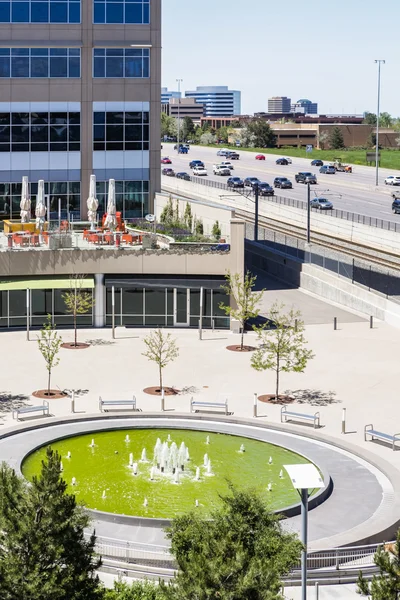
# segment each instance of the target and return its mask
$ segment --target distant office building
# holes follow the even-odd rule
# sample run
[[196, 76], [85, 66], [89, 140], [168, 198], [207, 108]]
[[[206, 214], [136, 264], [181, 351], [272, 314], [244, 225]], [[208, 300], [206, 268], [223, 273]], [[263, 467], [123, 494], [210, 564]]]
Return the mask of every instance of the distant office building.
[[308, 114], [318, 114], [318, 104], [311, 101], [307, 99], [301, 99], [291, 105], [291, 112], [297, 113]]
[[291, 98], [286, 97], [275, 96], [277, 97], [272, 97], [268, 99], [268, 113], [273, 114], [275, 113], [286, 114], [291, 112]]
[[195, 101], [204, 105], [204, 115], [212, 117], [239, 115], [241, 111], [241, 92], [236, 90], [229, 90], [227, 86], [198, 86], [195, 91], [185, 91], [185, 97], [195, 99]]
[[167, 87], [162, 87], [161, 90], [161, 103], [164, 104], [168, 104], [168, 103], [171, 98], [181, 98], [182, 95], [181, 92], [175, 91], [169, 91]]
[[187, 116], [193, 119], [194, 122], [200, 123], [201, 118], [203, 117], [204, 109], [204, 105], [200, 103], [196, 102], [196, 100], [192, 98], [171, 98], [168, 103], [164, 103], [162, 106], [162, 110], [169, 116], [182, 119]]

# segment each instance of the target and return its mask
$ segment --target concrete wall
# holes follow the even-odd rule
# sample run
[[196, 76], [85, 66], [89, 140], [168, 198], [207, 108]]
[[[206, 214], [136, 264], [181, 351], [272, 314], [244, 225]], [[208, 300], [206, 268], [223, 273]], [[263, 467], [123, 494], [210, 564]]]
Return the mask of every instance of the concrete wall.
[[[400, 237], [399, 233], [348, 221], [313, 211], [311, 220], [312, 226], [312, 231], [332, 235], [339, 239], [347, 240], [392, 252], [400, 250]], [[164, 191], [185, 195], [190, 198], [209, 202], [215, 204], [221, 204], [254, 213], [254, 201], [229, 191], [222, 189], [210, 187], [182, 180], [162, 177], [162, 187]], [[260, 201], [260, 214], [284, 223], [295, 225], [306, 228], [306, 211], [301, 209], [278, 204], [263, 197]]]

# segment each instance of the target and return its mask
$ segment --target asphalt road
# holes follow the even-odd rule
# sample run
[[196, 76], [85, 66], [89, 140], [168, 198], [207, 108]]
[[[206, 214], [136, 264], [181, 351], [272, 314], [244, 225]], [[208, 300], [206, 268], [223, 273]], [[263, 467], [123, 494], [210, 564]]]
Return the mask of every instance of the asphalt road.
[[[389, 175], [398, 175], [400, 171], [385, 169], [379, 169], [379, 187], [375, 188], [375, 168], [355, 165], [352, 174], [340, 173], [333, 175], [321, 174], [318, 167], [311, 167], [311, 159], [292, 158], [292, 163], [286, 166], [274, 164], [279, 156], [266, 154], [266, 161], [255, 160], [255, 153], [238, 149], [240, 160], [232, 161], [234, 168], [231, 174], [242, 178], [254, 176], [272, 185], [274, 177], [281, 176], [288, 177], [292, 182], [294, 188], [283, 190], [279, 189], [275, 190], [276, 195], [289, 197], [305, 201], [307, 190], [305, 184], [296, 184], [294, 174], [300, 171], [310, 171], [317, 176], [317, 185], [311, 187], [311, 194], [327, 198], [333, 202], [334, 208], [387, 220], [395, 221], [400, 224], [400, 215], [393, 214], [391, 208], [392, 199], [391, 194], [394, 190], [400, 192], [400, 187], [385, 186], [384, 179]], [[217, 149], [193, 146], [187, 155], [178, 155], [172, 144], [163, 143], [162, 157], [167, 156], [173, 161], [171, 166], [176, 172], [185, 171], [191, 174], [189, 164], [190, 160], [198, 159], [203, 161], [208, 172], [207, 179], [223, 182], [228, 178], [212, 174], [212, 166], [226, 159], [217, 155]]]

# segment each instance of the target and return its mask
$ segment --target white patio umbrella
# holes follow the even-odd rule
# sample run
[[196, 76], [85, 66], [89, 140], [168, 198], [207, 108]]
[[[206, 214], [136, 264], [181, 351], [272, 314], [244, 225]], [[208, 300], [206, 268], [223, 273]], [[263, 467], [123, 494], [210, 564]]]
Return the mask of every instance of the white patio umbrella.
[[88, 216], [89, 222], [91, 223], [90, 230], [93, 231], [95, 230], [95, 224], [97, 220], [97, 215], [98, 201], [96, 197], [96, 176], [91, 174], [90, 179], [90, 183], [89, 196], [87, 200]]
[[44, 195], [44, 180], [38, 180], [38, 191], [37, 196], [35, 213], [36, 219], [36, 228], [39, 229], [41, 235], [43, 231], [43, 227], [45, 222], [46, 210]]
[[109, 183], [108, 191], [107, 212], [107, 216], [104, 223], [105, 227], [108, 227], [111, 231], [115, 230], [117, 224], [116, 217], [116, 210], [115, 187], [115, 180], [110, 178]]
[[31, 216], [31, 201], [29, 193], [29, 184], [27, 176], [22, 176], [22, 188], [20, 206], [21, 211], [20, 213], [21, 219], [21, 223], [29, 223]]

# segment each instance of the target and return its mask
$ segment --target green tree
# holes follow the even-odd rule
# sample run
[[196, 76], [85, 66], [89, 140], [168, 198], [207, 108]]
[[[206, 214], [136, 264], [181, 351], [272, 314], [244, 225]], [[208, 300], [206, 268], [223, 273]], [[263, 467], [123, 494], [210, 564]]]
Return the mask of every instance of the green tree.
[[142, 354], [144, 356], [149, 360], [157, 364], [159, 372], [159, 382], [160, 394], [163, 388], [163, 370], [167, 365], [178, 357], [179, 351], [176, 340], [172, 337], [170, 333], [166, 334], [161, 329], [157, 329], [144, 338], [146, 349]]
[[165, 113], [161, 111], [161, 135], [162, 137], [166, 136], [170, 137], [170, 136], [174, 135], [175, 120], [174, 118], [169, 116]]
[[219, 306], [227, 315], [239, 321], [241, 329], [241, 340], [240, 349], [243, 350], [244, 344], [244, 335], [245, 325], [248, 320], [252, 318], [256, 318], [260, 312], [258, 305], [264, 293], [264, 289], [258, 292], [252, 292], [257, 278], [256, 276], [247, 271], [244, 278], [237, 272], [232, 275], [229, 271], [225, 276], [226, 284], [221, 286], [226, 295], [230, 298], [230, 304], [226, 305], [222, 301]]
[[379, 570], [379, 575], [374, 575], [371, 582], [367, 581], [360, 572], [358, 580], [358, 593], [364, 596], [368, 596], [372, 600], [398, 600], [400, 597], [400, 529], [397, 534], [395, 543], [389, 547], [380, 546], [374, 556], [374, 561]]
[[325, 149], [325, 145], [329, 138], [329, 134], [325, 131], [324, 131], [320, 133], [318, 137], [318, 141], [319, 147], [323, 150]]
[[157, 583], [148, 580], [142, 581], [138, 580], [130, 584], [123, 582], [115, 582], [113, 590], [106, 590], [104, 600], [165, 600], [165, 595], [163, 590]]
[[340, 128], [336, 126], [334, 126], [330, 132], [329, 135], [329, 142], [330, 148], [335, 150], [338, 149], [343, 149], [345, 146], [344, 141], [343, 134]]
[[221, 237], [221, 228], [219, 224], [218, 220], [216, 220], [212, 228], [212, 237], [213, 235], [214, 239], [219, 240]]
[[207, 131], [200, 136], [200, 143], [203, 145], [207, 145], [214, 144], [216, 141], [216, 135], [208, 131]]
[[251, 491], [240, 491], [230, 486], [230, 495], [220, 496], [221, 506], [213, 511], [210, 517], [202, 517], [196, 512], [176, 518], [167, 532], [167, 536], [171, 541], [171, 548], [178, 565], [178, 573], [169, 586], [162, 585], [169, 600], [281, 600], [281, 579], [298, 561], [302, 546], [295, 534], [284, 532], [277, 516], [270, 512], [259, 495]]
[[173, 222], [174, 216], [174, 210], [172, 196], [170, 195], [167, 203], [164, 207], [161, 213], [160, 217], [160, 221], [162, 224], [169, 225]]
[[393, 126], [394, 120], [392, 116], [388, 113], [387, 112], [383, 112], [381, 113], [380, 114], [379, 123], [380, 127], [387, 128], [389, 128]]
[[62, 339], [58, 334], [56, 330], [56, 325], [52, 323], [51, 315], [47, 314], [47, 319], [40, 332], [40, 337], [38, 337], [38, 347], [45, 361], [48, 374], [48, 386], [47, 395], [51, 396], [51, 377], [52, 371], [59, 363], [58, 354]]
[[93, 293], [89, 292], [84, 289], [85, 281], [85, 277], [77, 275], [70, 278], [70, 289], [62, 294], [63, 299], [66, 307], [66, 312], [73, 315], [74, 337], [74, 346], [78, 347], [77, 334], [77, 316], [80, 315], [87, 314], [92, 309], [94, 302]]
[[251, 143], [253, 143], [255, 147], [271, 147], [271, 148], [276, 146], [276, 136], [270, 126], [265, 120], [261, 119], [254, 119], [248, 123], [245, 129], [245, 135], [251, 138]]
[[83, 531], [90, 525], [90, 520], [85, 510], [76, 504], [75, 496], [67, 493], [67, 483], [61, 478], [60, 467], [60, 456], [48, 448], [40, 475], [29, 484], [4, 463], [0, 466], [0, 600], [100, 600], [103, 596], [103, 589], [96, 574], [100, 562], [94, 553], [95, 539], [94, 535], [86, 540]]
[[195, 128], [194, 123], [192, 118], [186, 115], [183, 119], [182, 128], [182, 140], [187, 140], [191, 138], [194, 134], [195, 132]]
[[373, 113], [367, 112], [364, 114], [364, 118], [363, 122], [364, 124], [375, 125], [377, 124], [377, 115]]
[[187, 202], [186, 205], [184, 215], [184, 221], [187, 228], [191, 230], [192, 228], [193, 222], [193, 218], [192, 213], [191, 206], [189, 202]]
[[376, 133], [375, 131], [371, 131], [367, 139], [367, 147], [371, 148], [375, 147], [376, 143]]
[[204, 233], [204, 228], [202, 219], [200, 217], [199, 219], [195, 218], [194, 221], [194, 230], [196, 234], [197, 235], [202, 236]]
[[216, 135], [218, 140], [222, 140], [224, 143], [228, 144], [230, 133], [231, 135], [231, 128], [225, 126], [218, 129], [217, 128]]
[[264, 326], [257, 329], [260, 346], [253, 354], [251, 360], [251, 366], [258, 371], [271, 370], [275, 371], [276, 378], [275, 383], [275, 402], [279, 401], [280, 372], [294, 372], [303, 373], [309, 360], [314, 357], [313, 353], [305, 347], [307, 343], [304, 334], [305, 329], [304, 323], [301, 319], [301, 313], [292, 309], [288, 312], [284, 312], [284, 304], [274, 303], [268, 315], [269, 321], [273, 323], [272, 328], [267, 330]]

